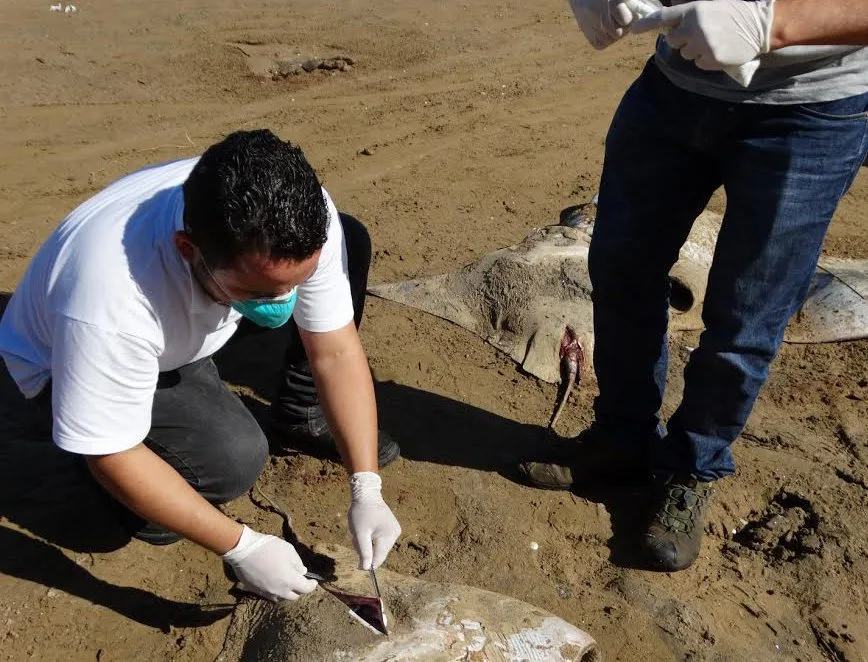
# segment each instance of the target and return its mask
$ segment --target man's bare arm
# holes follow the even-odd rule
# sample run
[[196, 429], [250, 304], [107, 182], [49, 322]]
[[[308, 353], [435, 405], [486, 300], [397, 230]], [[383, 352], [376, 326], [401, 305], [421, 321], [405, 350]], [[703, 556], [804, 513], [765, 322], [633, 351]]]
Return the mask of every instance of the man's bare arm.
[[325, 333], [300, 332], [312, 370], [321, 404], [337, 441], [344, 464], [350, 474], [365, 471], [378, 472], [377, 447], [377, 416], [373, 384], [366, 356], [353, 322], [339, 330]]
[[169, 465], [142, 443], [130, 449], [110, 455], [86, 457], [89, 469], [98, 482], [118, 500], [138, 515], [146, 520], [180, 535], [222, 556], [239, 542], [243, 526], [222, 513], [201, 496]]
[[776, 0], [774, 7], [774, 18], [771, 31], [771, 50], [793, 45], [868, 45], [868, 0]]

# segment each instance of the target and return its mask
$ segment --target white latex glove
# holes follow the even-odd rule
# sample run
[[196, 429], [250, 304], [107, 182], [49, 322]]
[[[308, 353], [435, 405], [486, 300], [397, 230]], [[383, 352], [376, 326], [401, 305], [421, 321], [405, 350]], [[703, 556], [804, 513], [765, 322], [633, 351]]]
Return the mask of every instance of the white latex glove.
[[600, 50], [609, 46], [624, 36], [635, 17], [622, 0], [568, 0], [579, 26], [585, 36], [594, 48]]
[[269, 600], [276, 601], [280, 599], [297, 600], [301, 595], [313, 591], [317, 586], [317, 582], [303, 577], [307, 570], [293, 546], [283, 539], [271, 535], [261, 534], [245, 526], [240, 539], [235, 547], [221, 557], [231, 566], [240, 582], [249, 590]]
[[392, 547], [401, 533], [400, 525], [381, 495], [381, 477], [375, 472], [357, 472], [350, 477], [352, 500], [348, 515], [348, 522], [354, 545], [360, 560], [360, 569], [367, 570], [372, 567], [377, 568], [383, 563]]
[[697, 67], [704, 70], [722, 70], [727, 67], [739, 66], [753, 61], [759, 54], [769, 53], [774, 0], [698, 0], [671, 7], [665, 7], [635, 22], [632, 29], [634, 33], [671, 28], [666, 37], [667, 42], [686, 59], [694, 61]]

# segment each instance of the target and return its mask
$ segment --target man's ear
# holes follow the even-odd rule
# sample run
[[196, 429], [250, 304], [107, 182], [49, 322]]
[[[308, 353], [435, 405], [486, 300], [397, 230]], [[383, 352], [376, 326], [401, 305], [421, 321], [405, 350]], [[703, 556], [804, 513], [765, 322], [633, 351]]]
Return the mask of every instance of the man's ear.
[[197, 249], [196, 245], [185, 231], [176, 231], [173, 236], [176, 248], [183, 259], [192, 265], [194, 261]]

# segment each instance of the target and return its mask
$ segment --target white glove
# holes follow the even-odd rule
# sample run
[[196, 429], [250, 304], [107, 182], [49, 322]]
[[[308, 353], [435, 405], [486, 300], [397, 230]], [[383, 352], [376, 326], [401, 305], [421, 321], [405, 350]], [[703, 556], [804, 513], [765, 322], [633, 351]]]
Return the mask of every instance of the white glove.
[[698, 0], [671, 7], [665, 7], [633, 23], [633, 32], [638, 33], [670, 27], [666, 39], [672, 48], [680, 50], [681, 56], [694, 62], [702, 70], [722, 70], [726, 67], [740, 66], [752, 61], [759, 55], [769, 52], [770, 47], [774, 0]]
[[231, 566], [240, 582], [249, 590], [269, 600], [276, 601], [280, 599], [297, 600], [301, 595], [313, 591], [317, 586], [317, 582], [303, 577], [307, 570], [293, 546], [281, 538], [256, 532], [245, 525], [240, 539], [236, 546], [222, 556], [223, 560]]
[[360, 560], [360, 569], [366, 570], [378, 567], [383, 563], [392, 547], [401, 533], [400, 525], [381, 495], [381, 477], [373, 472], [357, 472], [350, 477], [352, 500], [348, 515], [348, 522], [354, 545]]
[[635, 17], [622, 0], [568, 0], [579, 26], [585, 36], [594, 48], [601, 50], [609, 46], [624, 36]]

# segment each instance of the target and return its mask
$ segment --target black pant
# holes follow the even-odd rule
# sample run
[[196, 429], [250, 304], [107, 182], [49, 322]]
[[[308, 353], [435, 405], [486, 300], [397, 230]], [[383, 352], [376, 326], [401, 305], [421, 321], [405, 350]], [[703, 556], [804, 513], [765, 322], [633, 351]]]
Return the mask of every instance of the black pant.
[[[245, 405], [222, 381], [214, 361], [208, 357], [160, 375], [154, 397], [151, 428], [143, 443], [176, 470], [199, 493], [213, 504], [225, 503], [245, 493], [256, 481], [268, 456], [268, 443], [261, 428]], [[286, 348], [276, 396], [272, 411], [288, 420], [307, 421], [309, 408], [317, 406], [318, 402], [309, 364], [294, 320], [275, 330], [258, 327], [245, 318], [229, 345], [254, 334], [282, 334]], [[340, 217], [347, 246], [349, 276], [357, 328], [362, 318], [371, 256], [371, 243], [367, 230], [357, 219], [342, 213]], [[48, 405], [50, 398], [40, 394], [39, 399]]]

